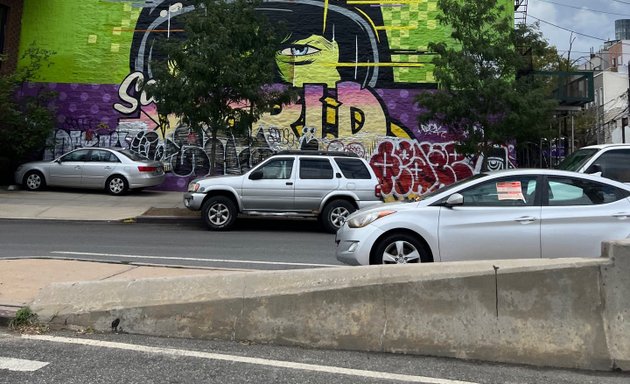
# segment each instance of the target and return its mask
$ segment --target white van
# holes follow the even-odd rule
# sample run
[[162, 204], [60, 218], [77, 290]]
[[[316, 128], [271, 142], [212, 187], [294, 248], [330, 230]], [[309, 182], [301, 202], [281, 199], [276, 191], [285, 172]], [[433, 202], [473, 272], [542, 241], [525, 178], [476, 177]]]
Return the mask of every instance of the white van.
[[557, 167], [559, 169], [591, 174], [599, 173], [604, 177], [626, 183], [630, 183], [630, 144], [603, 144], [583, 147], [574, 152], [565, 158]]

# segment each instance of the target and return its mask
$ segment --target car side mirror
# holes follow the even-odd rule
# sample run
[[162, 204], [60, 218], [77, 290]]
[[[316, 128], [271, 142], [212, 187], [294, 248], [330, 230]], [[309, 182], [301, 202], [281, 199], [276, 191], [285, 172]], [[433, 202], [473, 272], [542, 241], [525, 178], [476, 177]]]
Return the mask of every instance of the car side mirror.
[[263, 171], [261, 170], [257, 170], [253, 172], [252, 172], [250, 176], [249, 177], [250, 180], [258, 180], [263, 178]]
[[451, 207], [461, 205], [463, 205], [464, 201], [464, 196], [458, 193], [454, 193], [448, 197], [444, 205], [447, 207]]
[[61, 158], [57, 158], [56, 160], [55, 158], [55, 162], [59, 164], [63, 163], [62, 162]]
[[599, 175], [601, 175], [603, 171], [603, 170], [600, 164], [591, 164], [593, 165], [589, 166], [585, 173], [590, 174], [595, 174], [599, 173]]

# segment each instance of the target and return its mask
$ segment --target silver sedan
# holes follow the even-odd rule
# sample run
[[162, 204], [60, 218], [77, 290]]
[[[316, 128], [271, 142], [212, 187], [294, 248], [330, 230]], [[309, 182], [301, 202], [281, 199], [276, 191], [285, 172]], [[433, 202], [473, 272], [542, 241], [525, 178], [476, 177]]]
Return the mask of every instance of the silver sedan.
[[336, 234], [336, 258], [345, 263], [355, 265], [390, 263], [409, 263], [462, 260], [577, 257], [600, 257], [602, 241], [630, 238], [630, 186], [601, 177], [557, 170], [517, 169], [478, 174], [470, 178], [443, 188], [416, 201], [385, 204], [375, 208], [359, 210], [350, 216]]
[[15, 173], [15, 181], [26, 189], [33, 191], [40, 190], [48, 186], [95, 189], [104, 189], [112, 195], [121, 195], [131, 189], [140, 189], [159, 185], [164, 181], [165, 175], [162, 163], [150, 160], [138, 154], [126, 149], [100, 148], [81, 148], [69, 152], [54, 160], [31, 162], [19, 166]]

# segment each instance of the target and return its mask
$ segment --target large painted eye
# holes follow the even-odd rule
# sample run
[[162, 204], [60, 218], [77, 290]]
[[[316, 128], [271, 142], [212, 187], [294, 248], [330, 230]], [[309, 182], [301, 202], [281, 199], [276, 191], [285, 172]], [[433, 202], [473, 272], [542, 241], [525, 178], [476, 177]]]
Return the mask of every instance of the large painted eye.
[[301, 56], [310, 55], [315, 53], [320, 52], [320, 49], [307, 45], [293, 45], [295, 46], [288, 47], [280, 51], [280, 54], [287, 56]]

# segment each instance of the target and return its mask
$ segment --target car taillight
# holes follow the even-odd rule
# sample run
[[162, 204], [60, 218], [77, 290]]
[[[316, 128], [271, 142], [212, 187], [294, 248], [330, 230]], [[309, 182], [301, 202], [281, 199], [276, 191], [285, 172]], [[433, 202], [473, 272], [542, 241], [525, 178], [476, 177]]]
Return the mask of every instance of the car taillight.
[[376, 184], [374, 192], [376, 197], [381, 198], [382, 198], [382, 189], [380, 184]]
[[152, 166], [138, 166], [138, 170], [141, 172], [154, 172], [159, 168]]

